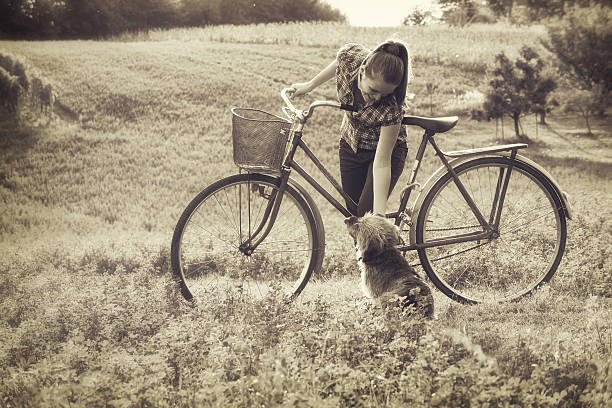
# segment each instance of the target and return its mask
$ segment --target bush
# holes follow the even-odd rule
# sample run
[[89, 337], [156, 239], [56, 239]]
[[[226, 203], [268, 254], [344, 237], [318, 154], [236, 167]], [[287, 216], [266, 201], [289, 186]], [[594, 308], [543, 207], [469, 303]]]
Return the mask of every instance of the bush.
[[56, 96], [52, 86], [33, 74], [26, 68], [26, 64], [16, 57], [9, 54], [0, 53], [0, 106], [11, 119], [21, 120], [28, 105], [24, 103], [29, 97], [31, 110], [31, 117], [38, 118], [42, 113], [49, 114], [52, 112]]
[[0, 98], [1, 104], [11, 116], [15, 117], [19, 116], [22, 100], [27, 93], [30, 87], [30, 82], [27, 76], [25, 66], [23, 62], [10, 55], [0, 53]]
[[21, 85], [18, 77], [13, 75], [4, 68], [0, 67], [0, 99], [2, 103], [2, 107], [8, 112], [10, 116], [17, 117], [20, 109], [21, 100], [24, 90]]

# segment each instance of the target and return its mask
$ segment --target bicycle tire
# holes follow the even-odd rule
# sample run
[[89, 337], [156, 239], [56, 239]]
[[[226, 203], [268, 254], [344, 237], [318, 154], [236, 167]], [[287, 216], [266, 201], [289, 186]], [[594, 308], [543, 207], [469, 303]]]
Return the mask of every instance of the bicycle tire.
[[[454, 170], [486, 219], [491, 221], [496, 188], [511, 163], [513, 165], [502, 210], [498, 237], [485, 241], [471, 242], [420, 249], [418, 253], [423, 269], [436, 287], [453, 300], [468, 304], [513, 301], [532, 293], [550, 280], [559, 266], [564, 253], [567, 231], [565, 214], [562, 203], [550, 180], [541, 172], [525, 163], [501, 156], [472, 159], [457, 166]], [[422, 244], [435, 239], [446, 238], [452, 234], [474, 232], [482, 228], [455, 184], [451, 174], [447, 172], [427, 192], [419, 211], [416, 224], [416, 244]]]
[[299, 192], [305, 200], [311, 210], [315, 220], [316, 229], [318, 236], [318, 249], [317, 253], [318, 255], [316, 263], [311, 274], [311, 277], [321, 269], [325, 254], [326, 242], [325, 227], [319, 209], [311, 195], [299, 183], [290, 177], [289, 184]]
[[[255, 173], [245, 173], [231, 176], [220, 180], [207, 187], [190, 202], [177, 222], [171, 243], [171, 262], [173, 273], [179, 282], [183, 297], [188, 300], [215, 297], [221, 301], [238, 296], [262, 297], [275, 286], [279, 286], [281, 291], [290, 298], [297, 296], [303, 290], [311, 276], [321, 265], [324, 252], [324, 244], [317, 224], [321, 219], [311, 207], [314, 203], [291, 185], [287, 185], [274, 226], [263, 242], [251, 253], [242, 252], [239, 247], [246, 242], [259, 224], [269, 201], [278, 190], [281, 178]], [[291, 242], [292, 238], [301, 240]]]

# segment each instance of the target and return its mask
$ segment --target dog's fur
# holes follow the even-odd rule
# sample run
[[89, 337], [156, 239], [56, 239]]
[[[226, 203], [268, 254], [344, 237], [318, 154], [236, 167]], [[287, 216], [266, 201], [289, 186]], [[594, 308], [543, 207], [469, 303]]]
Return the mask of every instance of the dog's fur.
[[430, 289], [411, 267], [396, 246], [400, 244], [401, 240], [397, 227], [384, 218], [369, 213], [360, 218], [352, 216], [345, 220], [350, 236], [354, 239], [357, 253], [358, 262], [361, 272], [361, 281], [362, 289], [367, 297], [374, 299], [385, 305], [393, 303], [399, 296], [402, 308], [412, 305], [425, 316], [431, 317], [434, 311], [433, 298]]

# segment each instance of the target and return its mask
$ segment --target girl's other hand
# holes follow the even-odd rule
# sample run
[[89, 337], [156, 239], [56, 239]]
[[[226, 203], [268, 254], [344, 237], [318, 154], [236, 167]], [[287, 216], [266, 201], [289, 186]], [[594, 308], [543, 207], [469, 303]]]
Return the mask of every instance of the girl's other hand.
[[295, 90], [295, 91], [292, 96], [298, 96], [302, 95], [307, 94], [312, 91], [312, 86], [311, 88], [310, 82], [304, 82], [302, 83], [295, 83], [290, 86]]

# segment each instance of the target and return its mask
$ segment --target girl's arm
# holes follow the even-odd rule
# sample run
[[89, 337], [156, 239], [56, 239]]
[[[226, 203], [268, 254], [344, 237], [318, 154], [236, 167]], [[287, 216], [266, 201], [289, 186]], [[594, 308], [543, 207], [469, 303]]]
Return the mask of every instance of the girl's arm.
[[295, 89], [294, 97], [300, 95], [309, 93], [323, 83], [334, 77], [336, 72], [337, 64], [337, 60], [334, 60], [325, 68], [313, 78], [310, 81], [302, 83], [295, 83], [290, 86]]
[[386, 212], [386, 205], [389, 191], [391, 176], [391, 156], [397, 140], [401, 124], [396, 125], [382, 126], [373, 164], [373, 194], [374, 192], [373, 209], [373, 213], [384, 215]]

